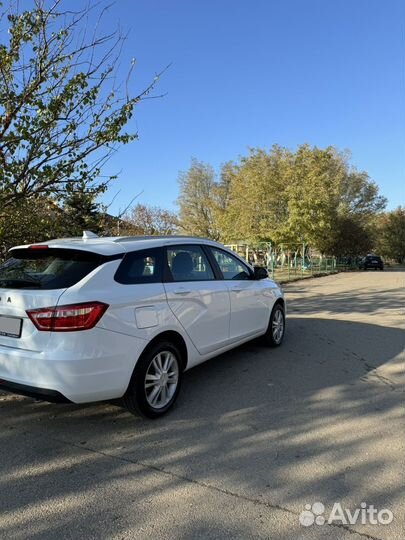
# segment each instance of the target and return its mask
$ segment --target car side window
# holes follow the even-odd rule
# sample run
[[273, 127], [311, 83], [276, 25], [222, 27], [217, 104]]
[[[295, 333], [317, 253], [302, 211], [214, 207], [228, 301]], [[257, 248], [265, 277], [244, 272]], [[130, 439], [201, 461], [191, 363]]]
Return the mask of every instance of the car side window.
[[221, 250], [212, 247], [210, 248], [221, 271], [225, 280], [244, 280], [251, 279], [251, 273], [246, 265], [245, 265], [235, 257]]
[[168, 279], [175, 282], [184, 281], [206, 281], [215, 279], [214, 273], [208, 260], [202, 248], [196, 245], [185, 245], [181, 246], [175, 246], [167, 247], [166, 251], [167, 255]]
[[118, 282], [124, 284], [158, 283], [162, 281], [162, 250], [159, 248], [155, 249], [143, 250], [133, 252], [125, 255], [124, 258], [116, 272], [114, 279]]

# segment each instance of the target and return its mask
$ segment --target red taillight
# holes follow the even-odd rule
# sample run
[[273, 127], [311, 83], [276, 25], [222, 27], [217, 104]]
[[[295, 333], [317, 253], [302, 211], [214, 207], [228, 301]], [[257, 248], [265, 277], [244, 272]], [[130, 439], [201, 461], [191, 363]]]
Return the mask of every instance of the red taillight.
[[31, 310], [27, 310], [28, 316], [39, 331], [50, 331], [61, 332], [87, 330], [93, 328], [101, 318], [109, 305], [99, 302], [87, 302], [77, 304], [65, 305]]
[[48, 245], [43, 245], [40, 244], [36, 245], [31, 245], [27, 248], [30, 250], [44, 250], [49, 249]]

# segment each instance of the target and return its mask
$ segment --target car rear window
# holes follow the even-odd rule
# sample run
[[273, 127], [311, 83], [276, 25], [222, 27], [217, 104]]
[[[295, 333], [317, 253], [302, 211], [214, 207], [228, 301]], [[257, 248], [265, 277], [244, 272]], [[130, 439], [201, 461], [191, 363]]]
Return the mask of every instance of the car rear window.
[[135, 284], [156, 283], [162, 281], [162, 252], [161, 248], [154, 248], [147, 250], [142, 250], [126, 254], [123, 259], [114, 277], [115, 281], [122, 284]]
[[27, 289], [51, 289], [68, 288], [77, 283], [97, 267], [110, 259], [99, 254], [78, 250], [49, 248], [40, 250], [22, 249], [11, 251], [11, 257], [0, 265], [0, 288]]

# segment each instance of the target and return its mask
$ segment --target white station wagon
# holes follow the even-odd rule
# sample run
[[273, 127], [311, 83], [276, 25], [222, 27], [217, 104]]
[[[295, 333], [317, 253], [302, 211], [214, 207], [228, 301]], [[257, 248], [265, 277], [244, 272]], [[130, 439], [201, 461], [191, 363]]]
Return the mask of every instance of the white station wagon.
[[63, 239], [12, 248], [8, 259], [0, 267], [0, 389], [47, 400], [80, 403], [121, 398], [131, 412], [138, 412], [152, 418], [160, 416], [172, 406], [178, 395], [184, 371], [247, 341], [262, 336], [269, 346], [279, 346], [283, 340], [285, 325], [285, 302], [281, 288], [268, 277], [265, 268], [253, 268], [237, 255], [217, 242], [191, 237], [117, 237], [101, 238], [85, 231], [83, 238]]

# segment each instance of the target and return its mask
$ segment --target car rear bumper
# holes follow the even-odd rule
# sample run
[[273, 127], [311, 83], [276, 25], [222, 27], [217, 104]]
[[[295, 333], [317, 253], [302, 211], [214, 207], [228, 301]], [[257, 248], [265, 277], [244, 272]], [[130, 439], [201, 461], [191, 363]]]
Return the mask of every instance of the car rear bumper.
[[0, 391], [5, 391], [34, 398], [56, 403], [71, 403], [71, 401], [64, 396], [58, 391], [52, 390], [31, 386], [15, 383], [9, 381], [1, 380], [0, 378]]
[[122, 397], [126, 390], [136, 363], [147, 342], [142, 339], [96, 328], [87, 332], [71, 333], [72, 339], [68, 341], [58, 342], [58, 336], [52, 337], [49, 349], [45, 352], [36, 352], [10, 347], [0, 346], [0, 389], [53, 401], [66, 401], [76, 403], [82, 403], [112, 399]]

